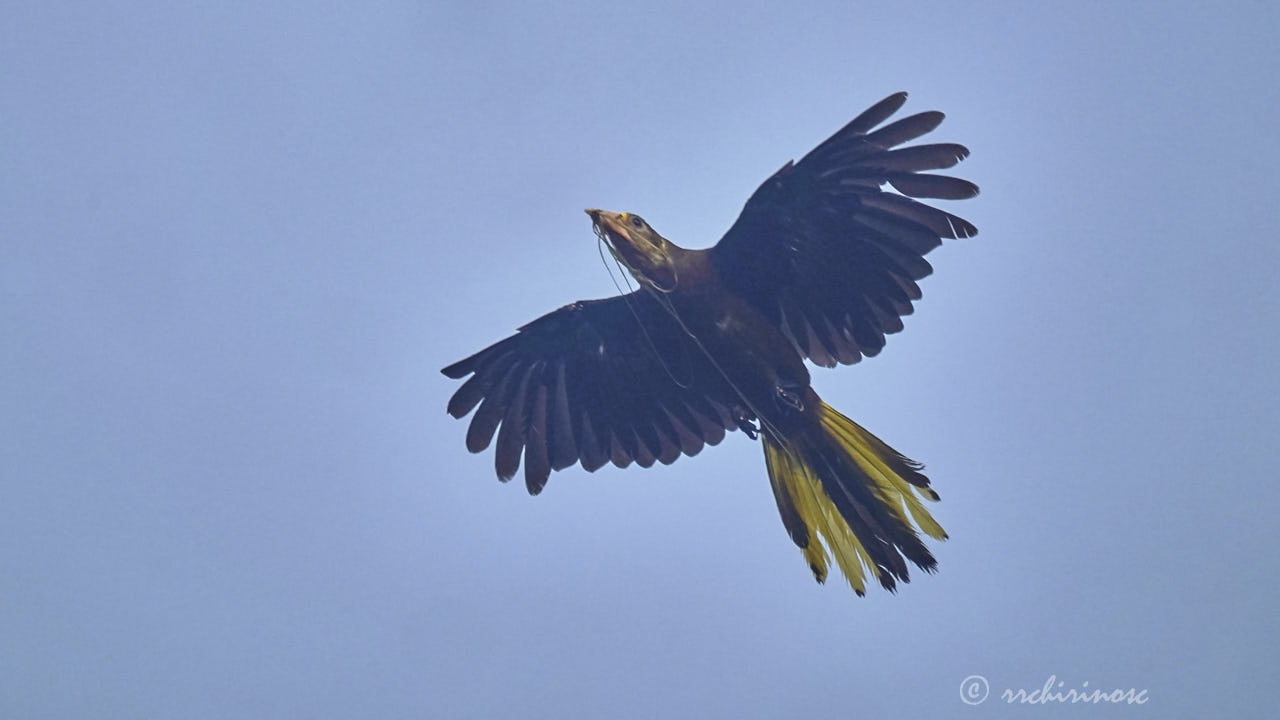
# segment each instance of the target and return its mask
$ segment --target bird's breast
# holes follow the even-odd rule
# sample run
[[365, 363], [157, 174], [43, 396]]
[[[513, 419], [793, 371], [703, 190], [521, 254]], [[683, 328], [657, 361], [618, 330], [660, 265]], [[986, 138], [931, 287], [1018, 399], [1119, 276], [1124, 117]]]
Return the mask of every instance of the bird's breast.
[[676, 299], [674, 306], [690, 332], [715, 363], [740, 391], [770, 393], [780, 384], [795, 388], [808, 388], [809, 372], [793, 344], [774, 322], [745, 301], [726, 291], [693, 298]]

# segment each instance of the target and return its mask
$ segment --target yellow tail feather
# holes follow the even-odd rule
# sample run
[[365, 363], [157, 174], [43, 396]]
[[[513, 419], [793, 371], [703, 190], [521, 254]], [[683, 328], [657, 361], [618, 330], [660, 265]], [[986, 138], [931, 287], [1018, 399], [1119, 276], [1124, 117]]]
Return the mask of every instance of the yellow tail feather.
[[[876, 537], [860, 538], [828, 493], [824, 483], [860, 483], [882, 509], [890, 513], [913, 538], [916, 527], [931, 538], [946, 539], [946, 533], [921, 502], [921, 497], [936, 501], [937, 495], [927, 488], [927, 480], [912, 470], [917, 467], [870, 433], [823, 402], [819, 413], [822, 438], [788, 438], [786, 445], [781, 445], [768, 435], [762, 436], [768, 473], [780, 506], [793, 508], [804, 529], [788, 527], [818, 581], [825, 582], [831, 554], [854, 592], [864, 595], [867, 572], [891, 589], [894, 583], [884, 577], [888, 569], [877, 565], [863, 541], [884, 544], [887, 539]], [[852, 461], [852, 465], [832, 461], [823, 454], [829, 450]], [[926, 487], [920, 487], [907, 481], [899, 472], [914, 476]], [[865, 529], [868, 518], [863, 516], [857, 524]], [[849, 492], [834, 486], [831, 491]], [[784, 511], [784, 522], [791, 522]], [[931, 571], [931, 565], [921, 565]]]

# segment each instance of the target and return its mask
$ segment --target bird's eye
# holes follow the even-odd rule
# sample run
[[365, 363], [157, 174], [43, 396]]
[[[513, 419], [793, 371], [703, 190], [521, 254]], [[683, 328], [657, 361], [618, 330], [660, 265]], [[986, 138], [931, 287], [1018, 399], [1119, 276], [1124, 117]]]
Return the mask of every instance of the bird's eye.
[[631, 215], [631, 222], [632, 226], [638, 229], [644, 227], [644, 222], [639, 216]]

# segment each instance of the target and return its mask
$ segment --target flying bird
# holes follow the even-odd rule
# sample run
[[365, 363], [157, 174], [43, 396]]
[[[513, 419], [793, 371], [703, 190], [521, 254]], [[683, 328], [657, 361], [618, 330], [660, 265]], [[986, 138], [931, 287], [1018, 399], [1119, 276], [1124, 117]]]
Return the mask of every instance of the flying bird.
[[924, 256], [947, 239], [974, 236], [975, 225], [917, 198], [956, 200], [978, 195], [977, 185], [952, 176], [922, 172], [950, 168], [969, 155], [966, 147], [952, 143], [904, 145], [936, 129], [944, 115], [925, 111], [885, 124], [907, 101], [899, 92], [871, 106], [797, 162], [789, 161], [755, 190], [736, 221], [715, 246], [699, 251], [671, 243], [637, 214], [587, 209], [595, 233], [640, 285], [633, 293], [570, 304], [524, 325], [513, 335], [441, 370], [450, 379], [466, 378], [447, 404], [448, 414], [460, 419], [474, 411], [464, 442], [470, 452], [482, 452], [495, 440], [495, 469], [504, 483], [516, 475], [523, 457], [524, 482], [530, 494], [541, 493], [551, 472], [579, 464], [590, 473], [610, 462], [617, 466], [667, 464], [717, 443], [736, 429], [762, 442], [767, 473], [783, 524], [820, 584], [826, 580], [832, 558], [854, 591], [863, 596], [868, 574], [890, 591], [909, 579], [908, 562], [931, 573], [938, 563], [919, 534], [942, 541], [947, 535], [922, 502], [939, 500], [922, 467], [823, 401], [812, 386], [808, 362], [826, 368], [877, 355], [922, 294], [917, 282], [933, 271]]

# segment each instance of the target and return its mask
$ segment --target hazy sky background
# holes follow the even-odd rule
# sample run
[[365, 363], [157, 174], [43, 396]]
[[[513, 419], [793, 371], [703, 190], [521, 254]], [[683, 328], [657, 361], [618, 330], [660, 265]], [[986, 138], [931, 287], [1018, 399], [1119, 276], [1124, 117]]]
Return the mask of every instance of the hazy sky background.
[[[480, 3], [4, 3], [0, 20], [0, 718], [427, 717], [1084, 717], [1082, 707], [1007, 708], [996, 696], [1005, 688], [1037, 689], [1053, 674], [1067, 687], [1148, 689], [1148, 705], [1108, 709], [1112, 717], [1261, 717], [1273, 712], [1280, 631], [1277, 557], [1280, 274], [1280, 11], [1274, 3], [876, 4], [600, 6]], [[879, 358], [814, 376], [822, 396], [928, 468], [943, 498], [936, 514], [953, 539], [936, 547], [942, 572], [859, 600], [838, 580], [818, 587], [778, 520], [758, 445], [741, 435], [669, 468], [558, 472], [540, 498], [494, 480], [491, 456], [466, 453], [463, 425], [443, 412], [455, 385], [437, 370], [565, 302], [614, 293], [582, 207], [638, 211], [674, 242], [703, 248], [720, 237], [757, 183], [885, 94], [910, 90], [907, 112], [941, 108], [949, 117], [931, 140], [965, 142], [974, 152], [958, 173], [982, 185], [980, 198], [951, 206], [981, 229], [936, 251], [922, 304]], [[986, 676], [993, 696], [975, 710], [960, 702], [962, 679]]]

